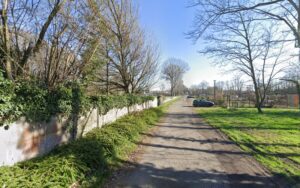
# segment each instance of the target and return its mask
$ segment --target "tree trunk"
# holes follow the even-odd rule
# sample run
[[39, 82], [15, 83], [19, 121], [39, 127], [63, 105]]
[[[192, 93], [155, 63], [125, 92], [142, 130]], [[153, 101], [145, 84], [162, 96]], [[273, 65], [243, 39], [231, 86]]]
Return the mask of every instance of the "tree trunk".
[[7, 9], [9, 1], [7, 0], [3, 0], [2, 3], [2, 8], [1, 16], [3, 28], [2, 29], [3, 46], [4, 60], [5, 74], [7, 78], [11, 80], [13, 79], [12, 70], [12, 66], [10, 48], [10, 43], [9, 30], [7, 22]]
[[298, 82], [296, 83], [298, 98], [298, 107], [300, 110], [300, 83]]
[[67, 0], [56, 0], [54, 6], [45, 22], [41, 28], [41, 30], [39, 34], [36, 42], [34, 46], [28, 46], [24, 55], [20, 62], [20, 66], [17, 72], [19, 73], [17, 74], [21, 74], [23, 73], [23, 69], [20, 69], [25, 67], [30, 57], [38, 52], [39, 52], [40, 49], [42, 45], [42, 43], [50, 25], [60, 10], [63, 6], [66, 1]]
[[257, 94], [255, 94], [256, 96], [256, 107], [258, 111], [258, 113], [263, 113], [262, 109], [262, 105], [260, 101], [259, 96], [257, 98]]
[[124, 90], [126, 94], [130, 94], [130, 89], [128, 84], [127, 84], [124, 86]]
[[258, 89], [259, 89], [255, 80], [255, 78], [253, 78], [254, 87], [256, 100], [256, 104], [255, 105], [258, 111], [258, 113], [263, 113], [262, 108], [262, 100], [261, 102], [260, 97]]

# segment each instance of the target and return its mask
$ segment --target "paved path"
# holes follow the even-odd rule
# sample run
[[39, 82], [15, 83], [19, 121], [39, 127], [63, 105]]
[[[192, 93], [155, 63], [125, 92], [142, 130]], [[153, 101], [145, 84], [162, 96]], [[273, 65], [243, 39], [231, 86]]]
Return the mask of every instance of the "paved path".
[[180, 187], [184, 188], [195, 187], [199, 188], [230, 187], [236, 188], [245, 187], [277, 187], [272, 182], [269, 174], [253, 159], [226, 138], [215, 129], [204, 123], [191, 105], [191, 101], [186, 99], [182, 99], [171, 106], [166, 115], [152, 132], [146, 135], [145, 139], [141, 144], [141, 148], [137, 155], [137, 160], [132, 163], [132, 168], [120, 172], [118, 176], [108, 187], [142, 187], [148, 188], [152, 187], [165, 188], [173, 188]]

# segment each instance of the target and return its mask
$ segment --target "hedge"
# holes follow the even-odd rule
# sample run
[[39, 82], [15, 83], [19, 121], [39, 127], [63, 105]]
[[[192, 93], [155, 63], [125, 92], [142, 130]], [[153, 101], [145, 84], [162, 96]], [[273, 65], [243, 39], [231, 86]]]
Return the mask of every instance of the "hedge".
[[17, 84], [3, 78], [2, 74], [0, 72], [0, 125], [8, 124], [20, 118], [21, 116], [25, 116], [28, 121], [35, 122], [48, 121], [53, 116], [58, 114], [69, 115], [73, 113], [78, 114], [83, 114], [88, 112], [92, 108], [98, 106], [100, 114], [105, 114], [111, 109], [116, 108], [120, 108], [133, 105], [134, 104], [139, 104], [155, 99], [151, 96], [122, 95], [116, 96], [89, 96], [85, 94], [79, 84], [73, 83], [59, 86], [54, 89], [50, 90], [45, 86], [40, 84], [39, 82], [31, 81], [18, 81]]

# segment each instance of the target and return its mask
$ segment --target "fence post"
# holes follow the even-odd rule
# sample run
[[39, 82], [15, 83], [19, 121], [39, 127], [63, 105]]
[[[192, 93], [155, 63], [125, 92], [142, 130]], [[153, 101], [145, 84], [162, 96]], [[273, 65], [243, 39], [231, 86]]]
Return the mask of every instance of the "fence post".
[[157, 96], [157, 106], [160, 106], [162, 101], [161, 100], [161, 96]]

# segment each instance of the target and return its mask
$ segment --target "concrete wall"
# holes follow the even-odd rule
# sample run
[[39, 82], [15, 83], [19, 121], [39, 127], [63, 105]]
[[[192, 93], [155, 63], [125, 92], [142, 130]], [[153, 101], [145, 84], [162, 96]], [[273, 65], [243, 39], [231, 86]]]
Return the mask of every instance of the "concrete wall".
[[[53, 117], [49, 122], [39, 123], [30, 123], [25, 120], [25, 118], [21, 118], [20, 120], [9, 125], [9, 129], [5, 131], [4, 127], [0, 127], [0, 166], [7, 165], [12, 165], [18, 162], [26, 160], [49, 152], [56, 146], [70, 141], [75, 130], [76, 137], [80, 137], [92, 129], [97, 127], [101, 127], [106, 124], [110, 123], [123, 116], [131, 112], [142, 110], [157, 106], [157, 99], [138, 105], [134, 105], [130, 107], [126, 107], [121, 109], [113, 109], [104, 115], [99, 116], [96, 109], [92, 110], [84, 116], [78, 118], [73, 116], [69, 117]], [[74, 130], [72, 129], [74, 125], [76, 125]], [[172, 99], [168, 97], [168, 101]]]

